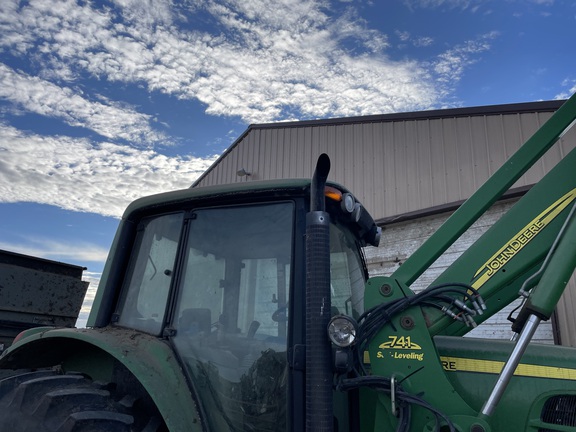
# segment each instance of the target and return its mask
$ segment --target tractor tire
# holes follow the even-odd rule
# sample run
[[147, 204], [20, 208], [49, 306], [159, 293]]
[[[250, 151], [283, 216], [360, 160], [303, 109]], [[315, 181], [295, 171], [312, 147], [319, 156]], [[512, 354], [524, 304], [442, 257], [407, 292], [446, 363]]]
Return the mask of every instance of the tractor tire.
[[150, 414], [150, 410], [138, 409], [137, 399], [130, 396], [119, 397], [115, 392], [115, 386], [96, 382], [81, 374], [70, 373], [62, 375], [52, 371], [38, 371], [14, 376], [0, 381], [0, 431], [21, 432], [154, 432], [166, 430], [163, 422], [158, 415]]

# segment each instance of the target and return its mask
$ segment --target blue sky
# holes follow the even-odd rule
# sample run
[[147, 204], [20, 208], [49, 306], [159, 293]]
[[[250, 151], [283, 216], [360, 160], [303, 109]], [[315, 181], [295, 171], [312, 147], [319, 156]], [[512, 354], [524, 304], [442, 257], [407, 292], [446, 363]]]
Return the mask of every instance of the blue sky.
[[93, 291], [96, 286], [121, 213], [129, 202], [143, 195], [187, 187], [252, 123], [376, 114], [568, 98], [576, 89], [576, 58], [572, 44], [576, 37], [576, 2], [556, 0], [427, 0], [354, 1], [334, 0], [107, 0], [103, 1], [43, 0], [0, 1], [0, 248], [84, 266]]

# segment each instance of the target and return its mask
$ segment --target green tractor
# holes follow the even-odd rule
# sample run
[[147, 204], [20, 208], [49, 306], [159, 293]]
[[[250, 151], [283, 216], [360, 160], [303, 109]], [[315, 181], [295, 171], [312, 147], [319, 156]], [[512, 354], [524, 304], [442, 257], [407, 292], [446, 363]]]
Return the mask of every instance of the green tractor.
[[[257, 182], [175, 191], [139, 199], [126, 209], [113, 243], [86, 329], [39, 327], [22, 332], [0, 358], [0, 368], [15, 372], [0, 382], [0, 430], [13, 432], [164, 431], [278, 431], [341, 432], [396, 431], [441, 432], [538, 431], [576, 432], [576, 349], [529, 343], [540, 321], [549, 319], [576, 264], [576, 224], [573, 216], [576, 200], [576, 151], [571, 152], [559, 164], [428, 288], [415, 294], [409, 286], [554, 143], [576, 118], [576, 97], [572, 98], [496, 173], [439, 230], [390, 277], [368, 277], [362, 248], [379, 244], [381, 231], [361, 203], [344, 187], [328, 182], [330, 158], [321, 154], [312, 179]], [[519, 297], [526, 299], [511, 328], [518, 336], [511, 342], [462, 337], [473, 328]]]

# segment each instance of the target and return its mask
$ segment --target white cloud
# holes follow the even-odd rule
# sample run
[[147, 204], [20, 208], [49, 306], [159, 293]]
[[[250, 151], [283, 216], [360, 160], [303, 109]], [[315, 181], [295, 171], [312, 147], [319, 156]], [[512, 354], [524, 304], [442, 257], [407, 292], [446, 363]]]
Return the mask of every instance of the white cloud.
[[48, 81], [17, 72], [0, 62], [0, 97], [11, 102], [16, 106], [30, 112], [62, 120], [69, 125], [87, 128], [109, 139], [121, 139], [133, 143], [150, 144], [160, 142], [166, 143], [168, 139], [165, 135], [156, 131], [150, 126], [151, 116], [137, 112], [131, 108], [116, 106], [112, 102], [106, 103], [89, 101], [71, 89], [60, 87]]
[[480, 4], [486, 0], [404, 0], [404, 4], [408, 7], [412, 9], [417, 8], [436, 8], [445, 6], [449, 8], [466, 9], [472, 6]]
[[0, 242], [0, 249], [7, 250], [18, 253], [63, 262], [74, 261], [100, 263], [105, 261], [108, 253], [108, 250], [100, 246], [85, 242], [63, 242], [49, 238], [44, 238], [36, 236], [23, 237], [21, 242]]
[[430, 37], [417, 37], [419, 38], [415, 38], [413, 42], [414, 46], [419, 47], [426, 47], [431, 45], [434, 43], [434, 39]]
[[171, 24], [173, 20], [173, 11], [170, 9], [171, 3], [170, 1], [157, 0], [111, 0], [116, 4], [122, 7], [126, 21], [134, 22], [151, 28], [158, 24]]
[[[424, 109], [436, 106], [452, 89], [474, 57], [489, 48], [490, 36], [456, 46], [428, 63], [407, 59], [393, 61], [386, 55], [387, 35], [370, 28], [350, 7], [344, 15], [332, 16], [327, 2], [310, 0], [254, 1], [245, 0], [172, 2], [159, 0], [116, 0], [97, 10], [92, 2], [78, 3], [72, 0], [0, 1], [0, 49], [13, 58], [26, 59], [37, 77], [0, 64], [0, 98], [9, 103], [3, 110], [24, 111], [56, 119], [71, 126], [88, 128], [106, 139], [104, 143], [62, 136], [44, 136], [0, 123], [0, 202], [39, 202], [73, 210], [119, 216], [130, 201], [139, 196], [189, 186], [216, 158], [167, 157], [151, 149], [144, 151], [133, 148], [133, 144], [154, 144], [168, 140], [157, 128], [152, 117], [130, 106], [94, 93], [83, 81], [87, 78], [138, 86], [182, 99], [201, 101], [210, 115], [238, 116], [247, 122], [263, 122], [284, 119], [363, 115]], [[209, 21], [203, 27], [200, 19]]]
[[[35, 59], [46, 70], [40, 71], [48, 79], [70, 80], [87, 73], [102, 80], [145, 85], [149, 91], [158, 91], [181, 98], [198, 100], [206, 105], [206, 113], [213, 115], [238, 116], [247, 122], [262, 122], [282, 119], [294, 113], [299, 117], [317, 117], [371, 114], [432, 108], [444, 95], [445, 89], [436, 90], [435, 71], [429, 65], [409, 60], [394, 61], [386, 56], [387, 35], [369, 27], [351, 11], [337, 17], [331, 16], [327, 2], [310, 0], [295, 1], [191, 1], [169, 9], [169, 2], [153, 1], [118, 0], [108, 8], [95, 9], [92, 2], [80, 5], [70, 0], [36, 0], [17, 8], [14, 1], [5, 1], [0, 14], [0, 48]], [[196, 21], [194, 13], [209, 21], [211, 32]], [[458, 58], [437, 61], [455, 68]]]
[[396, 30], [395, 33], [401, 43], [400, 47], [405, 48], [409, 42], [411, 44], [415, 47], [426, 47], [430, 46], [434, 43], [434, 39], [428, 36], [414, 37], [408, 31], [404, 31]]
[[482, 36], [476, 40], [470, 41], [448, 50], [439, 56], [437, 60], [433, 63], [434, 70], [438, 77], [439, 82], [446, 84], [446, 94], [450, 91], [454, 83], [460, 80], [466, 68], [477, 61], [477, 55], [490, 49], [490, 42], [498, 36], [498, 32], [492, 32]]
[[411, 38], [411, 36], [409, 32], [407, 31], [400, 31], [398, 30], [395, 32], [400, 41], [405, 42], [409, 41]]
[[559, 100], [567, 99], [571, 97], [572, 95], [576, 93], [576, 79], [566, 79], [560, 84], [564, 87], [568, 87], [566, 88], [568, 89], [558, 94], [554, 97], [554, 99]]
[[108, 216], [120, 216], [128, 203], [141, 196], [189, 187], [196, 178], [212, 164], [216, 157], [200, 158], [189, 156], [168, 157], [151, 150], [141, 150], [130, 147], [108, 143], [95, 144], [83, 139], [41, 136], [20, 131], [10, 126], [0, 125], [0, 202], [32, 202], [48, 204], [71, 210], [95, 213]]
[[539, 5], [551, 6], [554, 4], [555, 0], [531, 0], [531, 2], [532, 2]]

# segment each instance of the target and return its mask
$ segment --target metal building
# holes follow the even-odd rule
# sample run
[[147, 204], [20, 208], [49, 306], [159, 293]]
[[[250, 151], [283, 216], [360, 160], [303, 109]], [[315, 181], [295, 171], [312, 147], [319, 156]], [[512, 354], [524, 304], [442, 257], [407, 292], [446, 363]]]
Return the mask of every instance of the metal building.
[[[317, 156], [326, 152], [332, 160], [331, 180], [343, 184], [357, 196], [385, 230], [380, 247], [365, 249], [371, 275], [387, 275], [397, 268], [441, 223], [493, 173], [562, 105], [563, 101], [542, 102], [441, 110], [335, 119], [251, 125], [213, 165], [194, 183], [194, 187], [237, 182], [284, 178], [310, 178]], [[433, 279], [569, 151], [576, 146], [576, 130], [571, 130], [530, 170], [513, 186], [504, 199], [496, 204], [426, 273], [411, 288], [423, 288]], [[554, 322], [542, 323], [536, 337], [539, 341], [576, 346], [576, 323], [572, 315], [576, 305], [576, 284], [572, 282], [558, 308]], [[505, 311], [471, 333], [483, 337], [508, 338], [510, 325]]]

